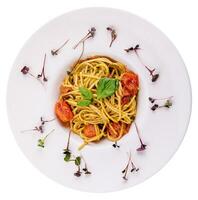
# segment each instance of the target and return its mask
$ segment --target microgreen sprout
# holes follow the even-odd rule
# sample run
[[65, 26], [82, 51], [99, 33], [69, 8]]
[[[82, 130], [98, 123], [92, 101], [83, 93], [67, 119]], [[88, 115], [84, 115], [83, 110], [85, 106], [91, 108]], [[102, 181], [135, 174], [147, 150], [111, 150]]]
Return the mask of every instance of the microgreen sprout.
[[41, 73], [37, 75], [37, 76], [38, 79], [43, 78], [41, 79], [45, 82], [49, 81], [48, 80], [45, 75], [45, 69], [46, 57], [46, 53], [44, 56], [43, 62], [42, 69]]
[[108, 27], [106, 28], [108, 32], [109, 31], [111, 34], [111, 41], [109, 45], [110, 48], [115, 40], [116, 40], [117, 36], [116, 30], [112, 27]]
[[96, 29], [97, 28], [93, 27], [89, 30], [88, 29], [88, 33], [72, 48], [75, 49], [80, 45], [80, 44], [85, 42], [87, 39], [92, 38], [95, 36]]
[[84, 167], [81, 169], [85, 172], [84, 173], [88, 175], [92, 173], [88, 170], [87, 164], [83, 156], [81, 156], [81, 157], [84, 162]]
[[[135, 172], [139, 171], [139, 168], [137, 168], [132, 160], [131, 151], [128, 155], [128, 160], [127, 164], [123, 170], [122, 171], [123, 175], [124, 174], [122, 178], [126, 181], [128, 180], [128, 174], [129, 170], [132, 174], [132, 172]], [[129, 168], [130, 166], [131, 168], [132, 169]]]
[[43, 148], [45, 147], [45, 142], [48, 136], [53, 132], [54, 132], [55, 129], [54, 129], [48, 133], [45, 137], [38, 139], [38, 141], [37, 146]]
[[81, 59], [84, 53], [85, 47], [85, 41], [89, 39], [94, 37], [96, 32], [96, 28], [94, 27], [92, 27], [89, 31], [88, 29], [88, 33], [72, 48], [75, 49], [81, 44], [82, 44], [82, 50], [80, 55], [76, 63], [76, 64], [79, 63], [79, 62]]
[[[71, 135], [71, 131], [70, 129], [68, 138], [67, 143], [67, 145], [65, 149], [63, 151], [64, 157], [64, 161], [67, 162], [73, 162], [76, 167], [77, 165], [77, 170], [74, 174], [74, 176], [78, 177], [82, 176], [81, 175], [83, 171], [85, 175], [86, 174], [91, 174], [91, 173], [88, 169], [87, 165], [84, 158], [81, 156], [77, 156], [73, 155], [70, 149], [70, 141]], [[83, 166], [82, 171], [81, 170], [82, 160], [84, 163], [84, 168]]]
[[139, 130], [136, 122], [134, 122], [134, 123], [138, 137], [138, 138], [140, 142], [140, 147], [136, 149], [136, 150], [140, 152], [140, 151], [144, 151], [145, 150], [147, 145], [143, 143], [142, 139], [141, 139]]
[[[163, 108], [170, 108], [172, 105], [173, 104], [172, 101], [173, 96], [169, 96], [171, 97], [163, 98], [157, 98], [149, 97], [148, 100], [153, 104], [151, 108], [152, 111], [155, 111], [156, 109]], [[163, 99], [164, 103], [161, 105], [160, 106], [157, 102], [156, 104], [156, 101], [162, 101]]]
[[67, 142], [67, 145], [65, 149], [63, 151], [64, 156], [65, 155], [64, 159], [66, 162], [70, 161], [71, 155], [70, 146], [69, 148], [70, 144], [71, 131], [70, 129], [69, 134]]
[[69, 39], [67, 39], [59, 48], [51, 50], [51, 54], [54, 56], [58, 55], [58, 54], [63, 47], [69, 42]]
[[159, 73], [155, 73], [156, 69], [154, 68], [155, 69], [150, 69], [150, 67], [149, 67], [143, 63], [143, 62], [138, 53], [138, 50], [140, 50], [140, 46], [138, 43], [135, 47], [131, 47], [127, 49], [124, 50], [128, 53], [130, 52], [134, 52], [142, 65], [147, 69], [151, 77], [151, 81], [154, 82], [159, 78]]
[[38, 81], [43, 85], [43, 84], [35, 75], [34, 76], [32, 72], [30, 72], [30, 68], [26, 66], [23, 66], [21, 70], [20, 70], [23, 75], [28, 75], [32, 77]]
[[21, 73], [25, 74], [24, 75], [28, 74], [33, 77], [35, 78], [35, 76], [30, 72], [30, 68], [26, 66], [25, 66], [21, 69]]
[[34, 127], [33, 129], [29, 129], [21, 131], [22, 133], [34, 131], [42, 133], [44, 133], [44, 127], [46, 123], [51, 122], [55, 120], [55, 118], [48, 120], [44, 120], [44, 118], [42, 117], [40, 117], [40, 124], [39, 125]]
[[112, 146], [115, 148], [120, 148], [120, 147], [117, 143], [117, 142], [116, 140]]

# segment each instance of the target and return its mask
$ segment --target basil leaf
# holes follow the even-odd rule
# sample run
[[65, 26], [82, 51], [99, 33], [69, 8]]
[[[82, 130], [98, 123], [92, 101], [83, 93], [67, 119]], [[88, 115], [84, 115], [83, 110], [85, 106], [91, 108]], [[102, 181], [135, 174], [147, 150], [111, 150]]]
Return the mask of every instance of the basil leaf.
[[98, 83], [97, 92], [97, 98], [99, 99], [108, 97], [113, 95], [118, 88], [119, 84], [119, 80], [110, 78], [101, 78]]
[[92, 92], [86, 88], [84, 87], [80, 87], [79, 90], [82, 96], [85, 100], [92, 100], [93, 96]]
[[75, 165], [80, 166], [81, 162], [81, 157], [79, 156], [77, 157], [76, 157], [75, 161]]
[[76, 105], [81, 106], [89, 106], [91, 104], [91, 100], [83, 100], [76, 103], [78, 104]]

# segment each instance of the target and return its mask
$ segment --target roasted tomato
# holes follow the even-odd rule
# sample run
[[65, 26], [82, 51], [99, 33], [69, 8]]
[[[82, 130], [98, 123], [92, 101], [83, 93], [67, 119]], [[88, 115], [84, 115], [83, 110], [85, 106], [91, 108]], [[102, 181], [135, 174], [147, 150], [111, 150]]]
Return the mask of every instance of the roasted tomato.
[[[109, 125], [107, 129], [107, 130], [109, 134], [110, 135], [114, 137], [118, 137], [119, 133], [121, 130], [121, 123], [117, 122], [119, 123], [112, 122], [110, 127]], [[113, 127], [114, 131], [112, 129]], [[116, 136], [115, 134], [116, 131]]]
[[[121, 130], [122, 124], [123, 126], [123, 134], [125, 134], [129, 131], [130, 125], [122, 122], [114, 123], [116, 122], [111, 122], [111, 124], [112, 128], [109, 126], [108, 126], [107, 130], [110, 135], [114, 137], [118, 137]], [[116, 136], [113, 130], [112, 129], [113, 128], [115, 130], [116, 134]]]
[[73, 118], [73, 114], [69, 105], [63, 100], [60, 100], [56, 103], [55, 108], [55, 112], [58, 118], [63, 122], [67, 122], [72, 120]]
[[131, 124], [125, 124], [124, 129], [124, 134], [128, 133], [130, 128]]
[[70, 91], [73, 90], [69, 87], [66, 87], [62, 85], [60, 87], [60, 93], [62, 94], [66, 94]]
[[123, 74], [121, 80], [122, 85], [123, 89], [123, 96], [132, 96], [137, 95], [138, 91], [139, 83], [138, 77], [135, 73], [131, 72], [127, 72]]
[[91, 138], [95, 136], [96, 136], [96, 131], [94, 125], [90, 124], [89, 124], [85, 126], [83, 130], [84, 135], [89, 138]]
[[131, 96], [123, 96], [121, 100], [121, 104], [124, 105], [130, 102], [131, 98]]

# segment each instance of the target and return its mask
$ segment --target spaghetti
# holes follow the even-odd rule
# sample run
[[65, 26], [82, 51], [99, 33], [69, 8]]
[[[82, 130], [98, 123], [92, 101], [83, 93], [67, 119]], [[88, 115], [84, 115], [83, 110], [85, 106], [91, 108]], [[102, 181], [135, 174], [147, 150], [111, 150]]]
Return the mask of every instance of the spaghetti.
[[[65, 78], [60, 87], [60, 95], [55, 107], [55, 112], [59, 120], [82, 138], [84, 142], [79, 148], [82, 149], [87, 143], [94, 142], [101, 140], [102, 138], [106, 138], [111, 141], [117, 141], [128, 132], [131, 124], [135, 119], [137, 107], [137, 98], [139, 87], [138, 75], [128, 70], [125, 65], [110, 58], [103, 56], [98, 56], [82, 60], [75, 65]], [[98, 98], [99, 85], [101, 81], [107, 81], [103, 85], [104, 93], [106, 96], [102, 98]], [[85, 96], [83, 98], [81, 88], [89, 92], [89, 99], [82, 101], [86, 104], [80, 104]], [[113, 92], [110, 93], [109, 89], [114, 89]], [[115, 79], [117, 86], [113, 85]]]

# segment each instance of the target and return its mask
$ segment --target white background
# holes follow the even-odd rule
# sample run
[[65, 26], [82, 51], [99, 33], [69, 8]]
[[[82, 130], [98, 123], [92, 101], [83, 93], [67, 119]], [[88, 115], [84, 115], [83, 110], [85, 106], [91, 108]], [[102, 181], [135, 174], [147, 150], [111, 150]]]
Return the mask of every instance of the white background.
[[[198, 92], [196, 87], [198, 83], [198, 22], [197, 24], [198, 14], [196, 0], [165, 0], [116, 0], [74, 0], [70, 1], [64, 0], [8, 0], [4, 1], [0, 0], [0, 132], [1, 136], [0, 143], [0, 199], [27, 199], [32, 200], [44, 198], [49, 199], [63, 199], [76, 198], [84, 200], [107, 198], [111, 200], [124, 199], [152, 199], [153, 200], [158, 199], [162, 200], [173, 199], [198, 199], [197, 187], [198, 173], [198, 157], [197, 152], [198, 130], [196, 113], [198, 106]], [[32, 166], [22, 153], [15, 142], [8, 123], [6, 109], [6, 88], [9, 72], [17, 54], [24, 43], [37, 29], [50, 20], [57, 16], [74, 9], [91, 6], [104, 6], [118, 8], [127, 10], [146, 19], [155, 25], [160, 29], [168, 36], [178, 49], [187, 67], [191, 80], [193, 95], [193, 107], [191, 119], [187, 134], [181, 146], [178, 151], [168, 164], [159, 172], [154, 176], [143, 183], [130, 189], [112, 193], [96, 194], [80, 192], [66, 188], [54, 182], [43, 175], [36, 169]], [[174, 75], [179, 77], [179, 74]]]

